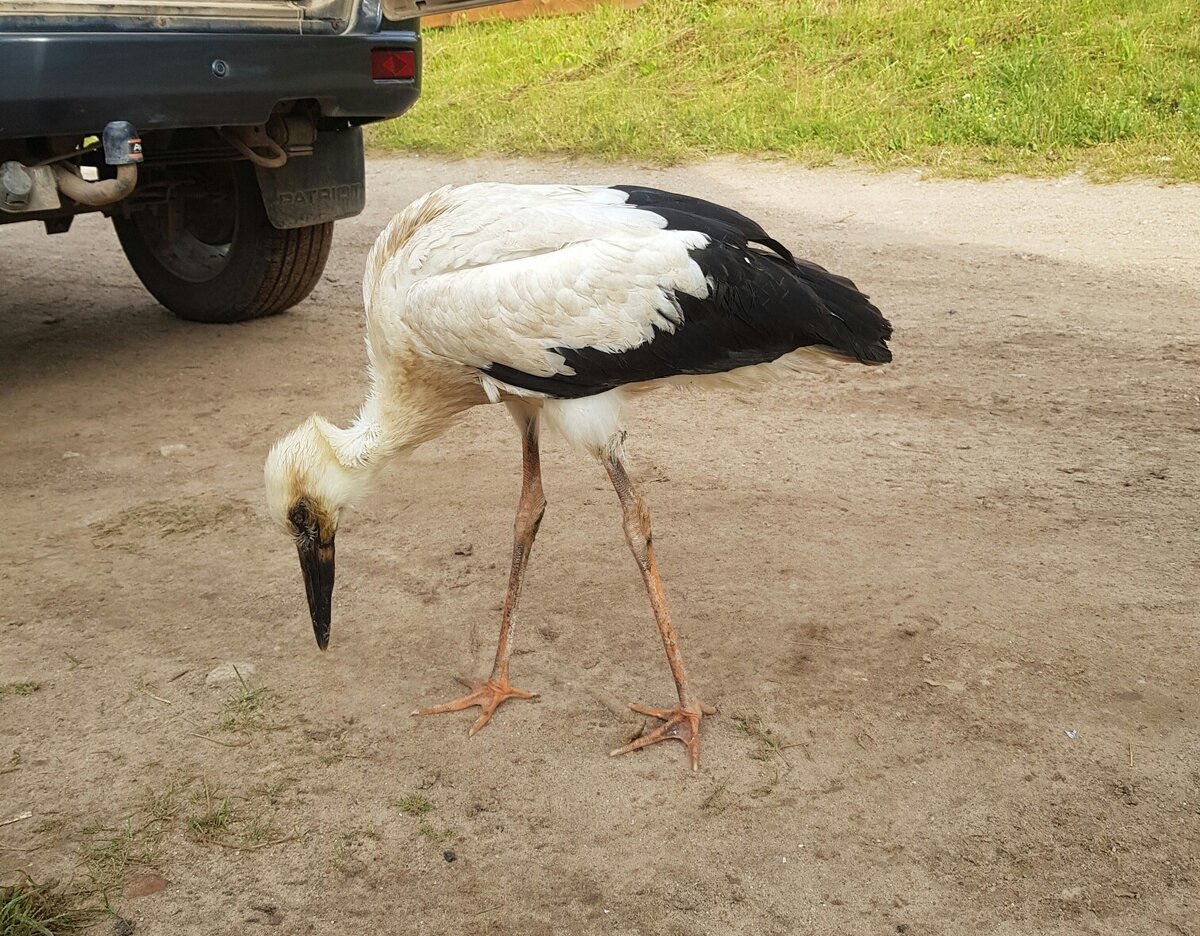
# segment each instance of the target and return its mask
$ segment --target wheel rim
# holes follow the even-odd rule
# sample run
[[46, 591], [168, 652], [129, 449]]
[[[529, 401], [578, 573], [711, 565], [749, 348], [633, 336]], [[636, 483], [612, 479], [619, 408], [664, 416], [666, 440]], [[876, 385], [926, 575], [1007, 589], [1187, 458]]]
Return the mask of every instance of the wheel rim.
[[167, 202], [135, 214], [134, 218], [144, 242], [157, 261], [176, 278], [194, 283], [208, 282], [218, 276], [228, 265], [238, 225], [238, 204], [234, 174], [229, 163], [195, 167], [195, 171], [178, 183]]

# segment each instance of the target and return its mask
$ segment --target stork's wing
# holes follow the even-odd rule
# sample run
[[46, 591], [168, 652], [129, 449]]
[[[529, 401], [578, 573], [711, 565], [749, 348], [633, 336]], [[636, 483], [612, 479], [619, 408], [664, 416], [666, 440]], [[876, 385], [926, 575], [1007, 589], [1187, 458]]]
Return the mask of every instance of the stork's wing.
[[[888, 324], [852, 283], [810, 264], [798, 262], [750, 219], [717, 205], [653, 190], [582, 189], [564, 187], [472, 186], [450, 191], [446, 208], [422, 226], [382, 264], [372, 310], [385, 332], [401, 332], [420, 352], [480, 369], [502, 383], [530, 392], [563, 397], [586, 396], [624, 384], [676, 375], [713, 373], [773, 360], [799, 347], [815, 345], [868, 362], [887, 360]], [[747, 245], [750, 238], [776, 251], [770, 254]], [[661, 204], [632, 205], [633, 199]]]
[[[681, 320], [675, 294], [705, 295], [709, 286], [688, 251], [708, 242], [699, 232], [666, 230], [663, 218], [625, 206], [625, 193], [610, 189], [555, 186], [509, 186], [481, 184], [448, 190], [441, 213], [426, 205], [420, 212], [430, 218], [394, 248], [381, 264], [368, 314], [380, 320], [384, 333], [400, 332], [422, 352], [484, 370], [495, 363], [546, 378], [563, 372], [563, 357], [552, 349], [563, 347], [619, 352], [652, 340], [657, 330], [673, 330]], [[380, 237], [380, 243], [405, 225], [406, 210]]]

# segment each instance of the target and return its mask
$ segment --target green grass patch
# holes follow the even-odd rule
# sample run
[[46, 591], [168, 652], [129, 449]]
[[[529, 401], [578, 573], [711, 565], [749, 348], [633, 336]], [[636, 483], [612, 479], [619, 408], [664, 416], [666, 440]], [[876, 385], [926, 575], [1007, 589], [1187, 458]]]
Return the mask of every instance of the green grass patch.
[[433, 804], [425, 797], [418, 794], [401, 797], [392, 803], [393, 806], [399, 809], [406, 814], [412, 816], [422, 816], [433, 810]]
[[275, 821], [280, 817], [283, 787], [280, 783], [255, 789], [250, 797], [240, 797], [218, 793], [204, 778], [201, 790], [192, 797], [192, 810], [187, 817], [187, 826], [190, 837], [195, 844], [216, 846], [236, 850], [251, 851], [283, 844], [304, 838], [308, 833], [295, 826], [290, 832], [281, 832]]
[[371, 129], [373, 147], [463, 154], [577, 155], [667, 163], [725, 153], [782, 156], [812, 164], [847, 159], [888, 167], [919, 164], [941, 174], [987, 176], [1010, 172], [1050, 175], [1081, 169], [1102, 180], [1135, 174], [1171, 180], [1200, 180], [1200, 20], [1194, 0], [1051, 0], [1033, 5], [1024, 0], [652, 0], [636, 11], [604, 7], [583, 15], [458, 25], [425, 33], [424, 97], [410, 114]]
[[220, 726], [223, 731], [250, 731], [261, 727], [265, 708], [271, 694], [269, 689], [262, 687], [252, 689], [249, 684], [235, 667], [234, 671], [240, 686], [223, 702]]
[[206, 786], [204, 799], [200, 803], [200, 809], [188, 816], [188, 830], [197, 842], [208, 842], [223, 836], [228, 830], [234, 819], [234, 813], [232, 799], [226, 796], [214, 798]]
[[32, 694], [41, 688], [40, 683], [34, 682], [15, 682], [0, 685], [0, 698], [8, 696], [27, 696]]
[[453, 840], [457, 834], [456, 830], [451, 827], [445, 827], [439, 830], [430, 822], [425, 817], [435, 809], [433, 803], [425, 796], [418, 794], [414, 794], [405, 796], [393, 801], [391, 805], [399, 809], [405, 814], [420, 820], [417, 830], [419, 836], [429, 842], [439, 844]]
[[138, 868], [151, 868], [155, 866], [158, 847], [178, 813], [177, 798], [185, 784], [181, 780], [161, 791], [147, 790], [142, 803], [120, 827], [90, 827], [82, 830], [81, 858], [81, 872], [87, 883], [85, 889], [80, 881], [77, 885], [101, 898], [106, 907], [122, 887], [128, 874]]
[[26, 876], [14, 883], [0, 886], [0, 936], [55, 936], [79, 931], [97, 919], [101, 911], [96, 908], [80, 908], [82, 896], [72, 888], [62, 886], [55, 882], [36, 884]]
[[418, 834], [426, 840], [435, 844], [440, 844], [448, 842], [454, 839], [457, 833], [453, 828], [447, 827], [441, 830], [437, 829], [429, 823], [423, 821], [418, 828]]

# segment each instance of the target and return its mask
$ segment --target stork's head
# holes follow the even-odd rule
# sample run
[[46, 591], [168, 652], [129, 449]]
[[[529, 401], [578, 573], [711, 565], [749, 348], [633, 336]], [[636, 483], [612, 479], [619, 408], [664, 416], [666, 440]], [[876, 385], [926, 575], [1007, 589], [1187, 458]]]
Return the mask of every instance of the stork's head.
[[328, 646], [331, 622], [331, 602], [334, 580], [334, 539], [341, 510], [350, 500], [353, 482], [350, 472], [338, 457], [331, 437], [338, 430], [315, 414], [276, 443], [268, 455], [264, 470], [268, 510], [277, 527], [293, 539], [298, 552], [316, 639], [322, 651]]

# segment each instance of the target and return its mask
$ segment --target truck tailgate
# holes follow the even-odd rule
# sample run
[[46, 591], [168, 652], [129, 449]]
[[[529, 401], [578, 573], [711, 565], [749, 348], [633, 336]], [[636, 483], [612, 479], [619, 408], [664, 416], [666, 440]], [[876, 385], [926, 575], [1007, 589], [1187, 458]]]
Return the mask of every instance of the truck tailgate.
[[340, 32], [350, 21], [355, 8], [352, 0], [201, 0], [41, 0], [0, 0], [0, 31], [19, 25], [27, 29], [31, 26], [53, 30], [84, 28], [137, 29], [190, 31], [200, 29], [308, 32]]

